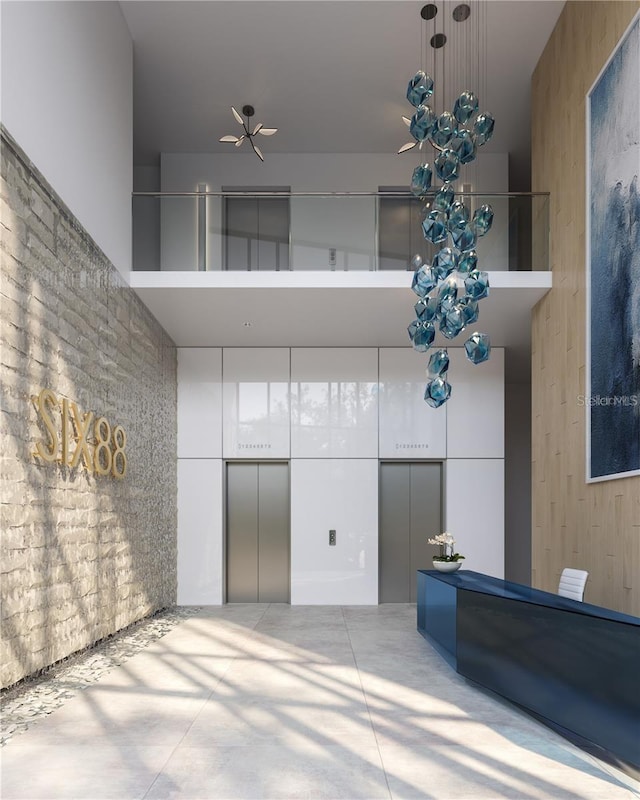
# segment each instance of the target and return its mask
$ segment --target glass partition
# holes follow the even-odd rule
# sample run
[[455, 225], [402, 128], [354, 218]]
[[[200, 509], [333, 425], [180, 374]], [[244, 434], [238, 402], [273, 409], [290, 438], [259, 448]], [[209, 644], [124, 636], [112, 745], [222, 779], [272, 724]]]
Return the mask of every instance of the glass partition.
[[[395, 192], [314, 194], [289, 192], [241, 193], [133, 193], [133, 270], [202, 271], [348, 271], [411, 270], [410, 259], [417, 252], [429, 261], [439, 248], [423, 239], [421, 224], [430, 207], [429, 198], [421, 200], [408, 193]], [[477, 249], [482, 269], [490, 271], [549, 270], [549, 196], [541, 193], [483, 194], [458, 194], [471, 214], [482, 204], [489, 203], [494, 211], [493, 227], [487, 236], [479, 240]]]

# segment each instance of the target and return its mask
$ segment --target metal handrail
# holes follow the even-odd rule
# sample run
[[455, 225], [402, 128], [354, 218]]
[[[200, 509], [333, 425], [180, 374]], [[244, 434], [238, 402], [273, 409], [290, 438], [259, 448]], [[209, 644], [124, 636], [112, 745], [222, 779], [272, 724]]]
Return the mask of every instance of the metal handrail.
[[[239, 191], [225, 192], [134, 192], [131, 197], [193, 197], [197, 198], [210, 197], [258, 197], [262, 198], [275, 197], [386, 197], [400, 198], [406, 197], [418, 200], [419, 198], [409, 191], [396, 192], [392, 191], [378, 192], [246, 192]], [[456, 196], [473, 197], [535, 197], [539, 196], [550, 197], [550, 192], [456, 192]], [[434, 192], [429, 192], [426, 196], [432, 196]]]

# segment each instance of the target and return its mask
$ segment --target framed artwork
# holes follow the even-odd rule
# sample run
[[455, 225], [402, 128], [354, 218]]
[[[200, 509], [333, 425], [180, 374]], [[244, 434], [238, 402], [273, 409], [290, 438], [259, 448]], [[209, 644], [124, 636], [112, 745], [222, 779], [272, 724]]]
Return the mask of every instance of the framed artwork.
[[586, 383], [587, 483], [640, 475], [640, 11], [622, 37], [586, 97], [587, 218], [586, 253], [587, 326], [586, 337]]

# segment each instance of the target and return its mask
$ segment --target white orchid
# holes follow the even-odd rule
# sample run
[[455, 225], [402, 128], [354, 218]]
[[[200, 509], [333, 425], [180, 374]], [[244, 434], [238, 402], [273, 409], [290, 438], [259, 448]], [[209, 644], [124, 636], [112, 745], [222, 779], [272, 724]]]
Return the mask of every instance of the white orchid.
[[441, 556], [435, 556], [433, 560], [440, 561], [456, 561], [463, 560], [465, 557], [454, 551], [455, 540], [450, 532], [446, 531], [437, 535], [433, 538], [428, 538], [428, 543], [438, 545], [440, 548]]
[[453, 535], [446, 531], [437, 535], [432, 539], [428, 539], [428, 543], [432, 544], [443, 545], [450, 545], [452, 546], [455, 542]]

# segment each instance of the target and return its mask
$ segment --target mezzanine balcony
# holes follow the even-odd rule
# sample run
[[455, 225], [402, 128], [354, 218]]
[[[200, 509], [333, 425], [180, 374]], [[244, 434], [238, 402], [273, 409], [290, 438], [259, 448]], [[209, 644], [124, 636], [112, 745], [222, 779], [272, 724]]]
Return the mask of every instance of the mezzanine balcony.
[[[439, 248], [425, 241], [421, 228], [427, 204], [404, 191], [365, 193], [233, 192], [133, 193], [134, 251], [131, 284], [179, 346], [411, 346], [405, 329], [414, 316], [415, 295], [411, 291], [411, 257], [418, 252], [428, 261]], [[491, 335], [493, 344], [523, 355], [529, 351], [531, 309], [551, 287], [549, 264], [549, 194], [469, 194], [458, 195], [471, 214], [481, 205], [489, 202], [495, 213], [492, 230], [477, 242], [478, 267], [490, 274], [491, 295], [480, 303], [479, 327]]]

